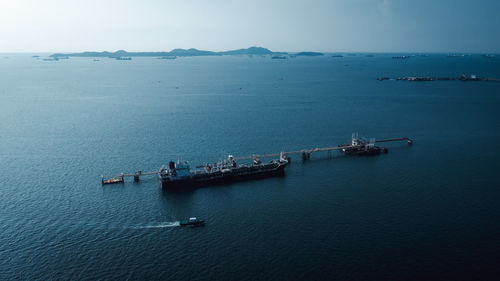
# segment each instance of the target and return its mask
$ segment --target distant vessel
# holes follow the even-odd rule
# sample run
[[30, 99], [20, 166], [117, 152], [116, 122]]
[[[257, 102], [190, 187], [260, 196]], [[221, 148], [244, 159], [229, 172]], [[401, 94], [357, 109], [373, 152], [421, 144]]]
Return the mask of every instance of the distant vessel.
[[478, 77], [476, 75], [472, 74], [469, 76], [465, 75], [467, 74], [462, 74], [459, 78], [460, 81], [479, 81], [482, 79]]
[[53, 57], [49, 58], [44, 58], [43, 61], [57, 61], [60, 59], [57, 57]]
[[483, 54], [482, 56], [486, 58], [493, 58], [496, 56], [492, 54]]
[[342, 55], [337, 55], [339, 54], [335, 55], [330, 56], [336, 58], [345, 57]]
[[403, 56], [394, 56], [391, 58], [396, 59], [406, 59], [411, 57], [409, 56], [405, 56], [407, 55]]
[[277, 56], [272, 56], [272, 59], [287, 59], [287, 57], [285, 56], [275, 55]]
[[132, 58], [130, 57], [116, 57], [116, 60], [132, 60]]
[[159, 180], [162, 188], [166, 189], [185, 188], [214, 184], [223, 184], [243, 180], [262, 178], [267, 177], [284, 175], [284, 169], [289, 161], [282, 152], [279, 159], [272, 160], [267, 163], [263, 163], [257, 158], [250, 164], [244, 164], [238, 165], [232, 155], [229, 155], [228, 158], [221, 163], [208, 164], [198, 167], [195, 169], [191, 169], [189, 163], [185, 161], [170, 162], [168, 168], [162, 168], [159, 172]]
[[[411, 76], [413, 77], [399, 77], [395, 79], [398, 80], [415, 81], [420, 81], [418, 82], [425, 81], [434, 81], [438, 80], [438, 78], [428, 77], [415, 77]], [[444, 79], [444, 78], [440, 80], [451, 80], [449, 79]]]
[[177, 56], [165, 56], [158, 58], [161, 59], [172, 60], [177, 58]]
[[191, 217], [187, 220], [180, 221], [180, 226], [199, 226], [204, 225], [205, 221], [203, 220], [201, 220], [195, 217]]

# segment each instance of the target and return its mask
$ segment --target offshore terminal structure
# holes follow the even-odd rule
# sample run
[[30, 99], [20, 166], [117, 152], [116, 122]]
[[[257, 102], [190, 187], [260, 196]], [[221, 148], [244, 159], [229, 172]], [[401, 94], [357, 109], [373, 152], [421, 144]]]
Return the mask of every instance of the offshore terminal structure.
[[[157, 175], [162, 189], [174, 189], [196, 187], [205, 185], [224, 184], [238, 181], [276, 176], [283, 176], [285, 173], [285, 168], [291, 161], [290, 155], [301, 155], [303, 161], [309, 160], [312, 153], [319, 152], [339, 151], [346, 155], [377, 155], [383, 153], [387, 153], [388, 149], [375, 144], [380, 143], [406, 141], [410, 146], [414, 141], [408, 137], [378, 140], [372, 138], [368, 140], [364, 138], [359, 138], [357, 133], [353, 133], [351, 143], [341, 144], [337, 146], [320, 148], [305, 149], [294, 151], [236, 157], [229, 155], [226, 159], [221, 162], [212, 164], [206, 164], [192, 168], [187, 161], [170, 161], [168, 167], [161, 167], [159, 171], [147, 172], [138, 171], [132, 174], [123, 174], [106, 177], [102, 176], [101, 181], [103, 185], [117, 183], [123, 183], [125, 177], [133, 177], [135, 181], [139, 181], [141, 176], [152, 175]], [[237, 164], [241, 160], [254, 160], [250, 163], [246, 164]], [[261, 161], [262, 158], [272, 158], [277, 157], [277, 159], [273, 159], [266, 163]]]

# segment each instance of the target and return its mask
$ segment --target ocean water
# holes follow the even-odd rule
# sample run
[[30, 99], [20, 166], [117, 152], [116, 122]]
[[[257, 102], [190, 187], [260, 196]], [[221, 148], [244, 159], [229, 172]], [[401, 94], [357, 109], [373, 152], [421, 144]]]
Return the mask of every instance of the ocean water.
[[[477, 56], [450, 58], [438, 54], [395, 61], [390, 55], [299, 58], [277, 60], [261, 57], [191, 57], [166, 60], [139, 57], [127, 62], [109, 59], [73, 58], [56, 62], [33, 59], [30, 54], [1, 54], [0, 63], [0, 279], [239, 280], [484, 280], [499, 277], [500, 243], [500, 177], [500, 82], [436, 82], [376, 81], [378, 76], [458, 76], [464, 73], [500, 79], [500, 59]], [[347, 157], [334, 153], [316, 153], [307, 163], [295, 156], [284, 177], [202, 188], [186, 192], [161, 191], [156, 177], [144, 177], [136, 184], [130, 178], [124, 184], [101, 186], [100, 175], [155, 170], [180, 156], [194, 165], [218, 161], [230, 154], [237, 156], [328, 146], [349, 142], [352, 131], [374, 138], [412, 137], [415, 142], [411, 147], [404, 143], [387, 144], [390, 153], [374, 157]], [[207, 225], [199, 228], [180, 228], [177, 221], [192, 216], [206, 219]]]

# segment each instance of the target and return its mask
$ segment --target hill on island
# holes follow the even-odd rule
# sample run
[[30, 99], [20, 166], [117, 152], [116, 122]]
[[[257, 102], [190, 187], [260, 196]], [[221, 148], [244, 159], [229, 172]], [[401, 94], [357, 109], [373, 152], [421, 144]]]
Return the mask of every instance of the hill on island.
[[89, 51], [77, 53], [56, 53], [51, 55], [51, 57], [110, 57], [114, 58], [119, 57], [143, 57], [158, 56], [162, 57], [171, 56], [210, 56], [233, 55], [267, 55], [286, 54], [286, 52], [273, 52], [268, 49], [260, 47], [252, 47], [245, 49], [240, 49], [227, 51], [217, 52], [212, 51], [200, 50], [194, 48], [186, 49], [175, 49], [169, 52], [159, 51], [161, 52], [128, 52], [124, 50], [120, 50], [115, 52], [110, 52], [106, 51], [100, 52], [89, 52]]

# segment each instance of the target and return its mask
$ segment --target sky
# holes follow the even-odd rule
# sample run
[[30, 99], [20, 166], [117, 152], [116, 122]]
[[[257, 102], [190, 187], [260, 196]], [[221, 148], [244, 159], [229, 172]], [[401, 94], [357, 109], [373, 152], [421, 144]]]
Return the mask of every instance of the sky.
[[439, 52], [500, 53], [500, 0], [286, 0], [184, 0], [0, 0], [0, 52], [50, 52], [115, 51], [121, 49], [129, 51], [169, 51], [175, 48], [193, 48], [218, 51], [260, 46], [276, 51], [363, 52]]

